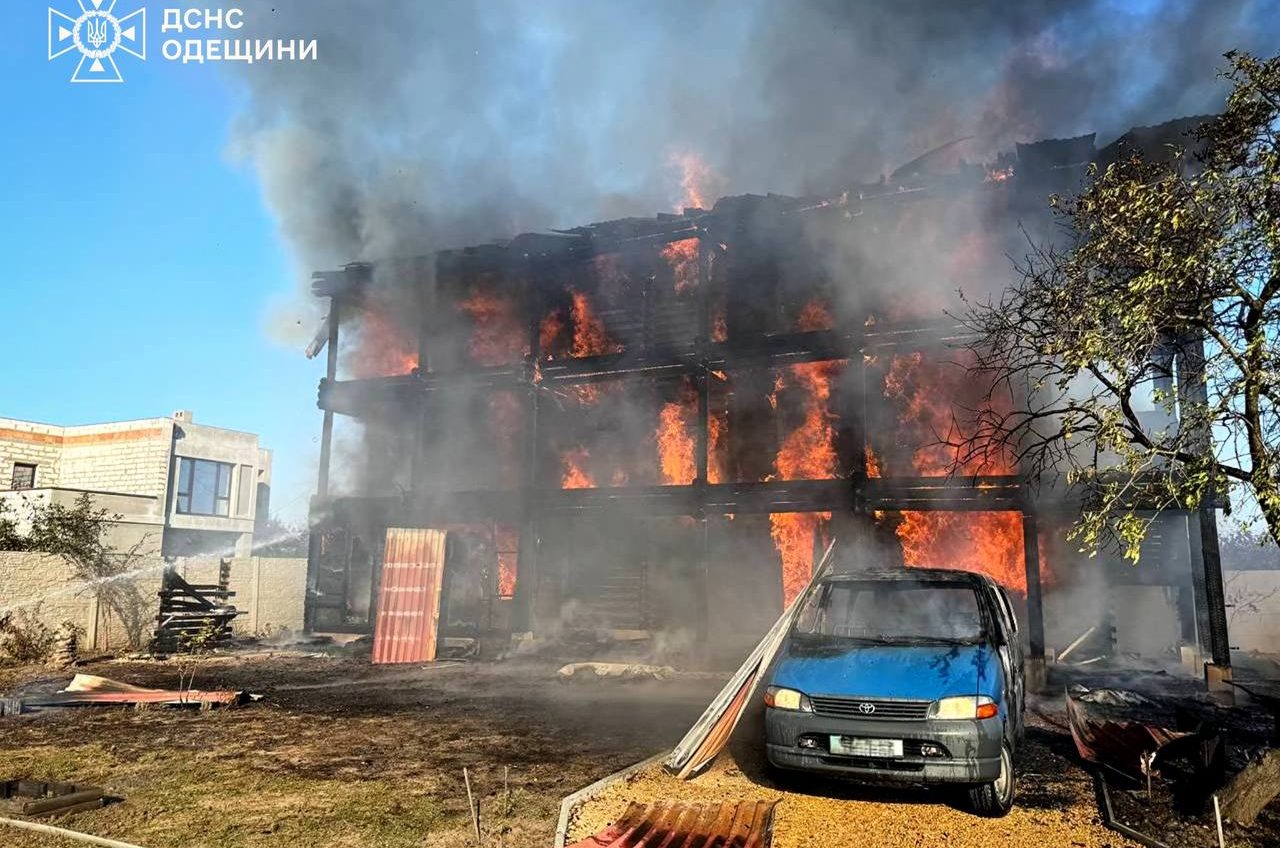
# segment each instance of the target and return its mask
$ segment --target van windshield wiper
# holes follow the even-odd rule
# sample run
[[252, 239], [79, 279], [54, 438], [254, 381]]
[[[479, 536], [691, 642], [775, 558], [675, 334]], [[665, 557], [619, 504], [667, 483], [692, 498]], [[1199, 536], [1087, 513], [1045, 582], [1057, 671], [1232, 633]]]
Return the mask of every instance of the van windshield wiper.
[[958, 637], [913, 635], [896, 637], [889, 641], [895, 644], [904, 644], [919, 645], [932, 644], [955, 645], [972, 645], [978, 642], [979, 637]]
[[827, 633], [818, 633], [797, 631], [797, 635], [809, 640], [844, 644], [851, 643], [862, 645], [886, 645], [893, 644], [894, 640], [888, 639], [883, 637], [855, 636]]

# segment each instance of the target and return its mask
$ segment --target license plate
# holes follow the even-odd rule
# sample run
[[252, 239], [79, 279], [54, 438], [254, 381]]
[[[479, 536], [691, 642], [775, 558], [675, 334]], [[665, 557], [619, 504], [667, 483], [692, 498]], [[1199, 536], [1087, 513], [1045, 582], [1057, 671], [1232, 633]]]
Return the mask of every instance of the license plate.
[[899, 739], [871, 739], [832, 735], [830, 739], [830, 753], [836, 755], [877, 758], [901, 758], [903, 754], [903, 741]]

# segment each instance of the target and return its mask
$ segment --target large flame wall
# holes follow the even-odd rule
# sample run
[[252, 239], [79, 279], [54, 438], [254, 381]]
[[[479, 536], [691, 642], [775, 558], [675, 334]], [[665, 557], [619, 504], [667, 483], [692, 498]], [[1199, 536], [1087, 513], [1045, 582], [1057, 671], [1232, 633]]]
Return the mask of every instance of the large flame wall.
[[[845, 479], [861, 471], [872, 477], [1012, 474], [1013, 462], [998, 450], [958, 453], [944, 442], [957, 440], [956, 406], [993, 402], [970, 396], [963, 369], [947, 364], [955, 353], [913, 351], [860, 361], [858, 388], [842, 385], [849, 363], [843, 360], [807, 361], [750, 374], [739, 370], [708, 374], [707, 483]], [[354, 361], [356, 376], [404, 374], [418, 367], [428, 373], [444, 362], [494, 368], [532, 362], [535, 369], [558, 362], [630, 352], [651, 342], [635, 325], [636, 291], [645, 290], [646, 313], [659, 313], [695, 333], [699, 290], [706, 285], [706, 337], [716, 342], [733, 339], [733, 327], [769, 318], [759, 311], [734, 314], [726, 297], [725, 266], [692, 237], [656, 248], [649, 262], [616, 255], [598, 256], [569, 273], [532, 319], [520, 291], [486, 275], [458, 287], [452, 314], [469, 329], [451, 353], [442, 339], [430, 362], [418, 363], [417, 344], [406, 341], [390, 309], [373, 303], [360, 325], [361, 353]], [[637, 486], [687, 486], [698, 481], [699, 381], [691, 376], [651, 380], [610, 378], [541, 387], [545, 456], [524, 457], [521, 448], [528, 423], [525, 397], [516, 390], [491, 390], [484, 428], [501, 467], [501, 486], [521, 486], [526, 462], [542, 463], [541, 477], [567, 489]], [[877, 516], [899, 540], [905, 565], [961, 568], [986, 572], [1014, 590], [1025, 591], [1021, 518], [1016, 512], [904, 512]], [[788, 604], [810, 579], [816, 553], [831, 534], [831, 511], [772, 513], [768, 532], [776, 550], [782, 601]], [[836, 323], [829, 300], [816, 296], [789, 306], [779, 330], [803, 334], [832, 329]], [[507, 533], [496, 557], [501, 593], [515, 589], [515, 551]], [[855, 424], [865, 443], [849, 444], [850, 425]]]

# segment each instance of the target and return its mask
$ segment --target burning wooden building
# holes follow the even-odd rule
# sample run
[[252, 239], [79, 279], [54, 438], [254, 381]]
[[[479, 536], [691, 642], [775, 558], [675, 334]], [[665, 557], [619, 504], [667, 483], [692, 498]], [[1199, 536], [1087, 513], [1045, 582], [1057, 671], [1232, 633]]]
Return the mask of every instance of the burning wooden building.
[[[318, 397], [325, 416], [319, 490], [313, 505], [307, 626], [317, 632], [370, 631], [387, 528], [436, 528], [450, 531], [445, 630], [684, 632], [690, 641], [730, 644], [758, 636], [806, 581], [823, 541], [839, 536], [847, 555], [874, 563], [964, 568], [987, 572], [1023, 598], [1032, 656], [1067, 645], [1088, 628], [1112, 650], [1154, 654], [1182, 647], [1225, 658], [1225, 628], [1212, 511], [1159, 515], [1141, 568], [1082, 559], [1061, 537], [1078, 506], [1027, 486], [1011, 458], [997, 449], [957, 456], [954, 409], [994, 402], [966, 376], [956, 323], [944, 320], [945, 295], [957, 288], [998, 291], [1023, 222], [1044, 220], [1046, 196], [1078, 187], [1087, 163], [1118, 155], [1089, 136], [1024, 145], [988, 166], [963, 163], [950, 146], [907, 164], [886, 180], [821, 197], [737, 196], [650, 218], [627, 218], [376, 265], [360, 263], [314, 275], [314, 293], [331, 301], [327, 372]], [[334, 415], [352, 416], [364, 426], [352, 491], [332, 493], [329, 484]], [[1129, 133], [1128, 142], [1156, 147], [1180, 128]], [[354, 329], [346, 377], [337, 373], [344, 326]], [[1122, 608], [1155, 610], [1158, 628], [1117, 613]]]

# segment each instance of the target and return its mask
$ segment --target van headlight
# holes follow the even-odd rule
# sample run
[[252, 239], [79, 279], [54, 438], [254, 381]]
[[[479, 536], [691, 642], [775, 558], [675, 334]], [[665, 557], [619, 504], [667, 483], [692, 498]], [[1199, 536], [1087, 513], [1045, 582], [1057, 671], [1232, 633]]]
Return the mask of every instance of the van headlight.
[[807, 695], [796, 690], [783, 687], [770, 686], [765, 690], [764, 701], [765, 705], [776, 709], [798, 711], [812, 712], [812, 705]]
[[990, 696], [955, 696], [941, 699], [932, 703], [929, 709], [927, 717], [931, 719], [960, 720], [968, 720], [992, 718], [998, 714], [998, 707]]

